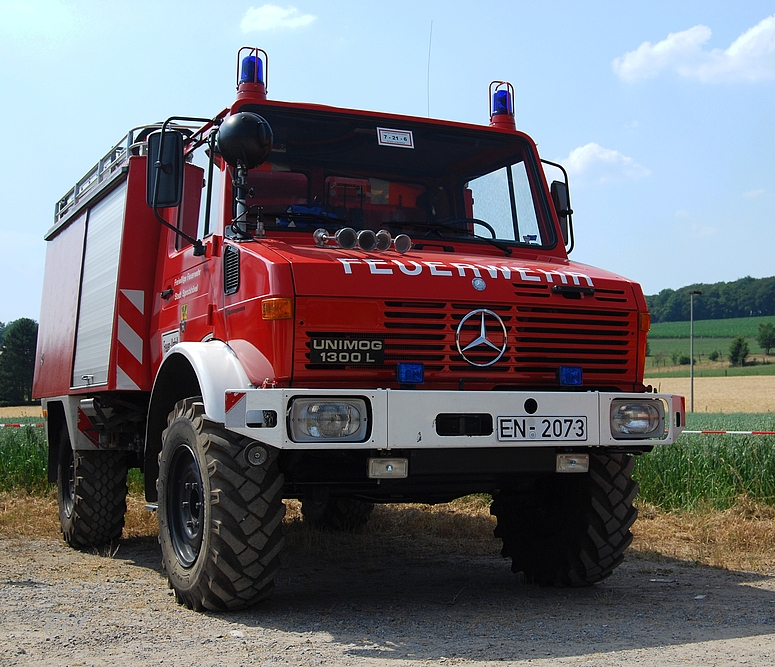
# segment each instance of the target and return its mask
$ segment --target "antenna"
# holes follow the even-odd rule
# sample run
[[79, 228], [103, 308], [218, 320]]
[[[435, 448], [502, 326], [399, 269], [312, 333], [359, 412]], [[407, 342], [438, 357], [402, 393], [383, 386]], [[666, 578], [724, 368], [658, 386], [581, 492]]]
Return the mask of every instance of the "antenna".
[[433, 19], [430, 23], [429, 46], [428, 56], [427, 77], [427, 116], [430, 117], [430, 73], [431, 55], [432, 37]]

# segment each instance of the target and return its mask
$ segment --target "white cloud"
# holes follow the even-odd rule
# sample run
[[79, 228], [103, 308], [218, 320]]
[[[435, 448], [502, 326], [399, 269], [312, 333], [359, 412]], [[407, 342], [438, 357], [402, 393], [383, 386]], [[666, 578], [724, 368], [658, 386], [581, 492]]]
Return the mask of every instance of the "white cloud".
[[689, 231], [692, 236], [696, 238], [704, 238], [714, 236], [717, 234], [717, 229], [712, 226], [704, 225], [697, 223], [692, 223], [689, 227]]
[[318, 18], [311, 14], [302, 14], [294, 5], [283, 8], [277, 5], [267, 4], [257, 8], [250, 7], [243, 18], [241, 24], [241, 28], [244, 33], [259, 31], [265, 31], [288, 28], [295, 29], [309, 25]]
[[674, 214], [675, 218], [679, 221], [679, 225], [682, 230], [694, 238], [701, 238], [713, 236], [717, 234], [717, 228], [713, 226], [696, 222], [696, 213], [685, 209], [677, 209]]
[[763, 189], [755, 189], [743, 193], [743, 197], [746, 199], [752, 199], [757, 198], [765, 194], [767, 192]]
[[605, 148], [593, 142], [591, 142], [573, 150], [562, 162], [570, 174], [585, 182], [600, 184], [606, 184], [627, 181], [634, 181], [648, 177], [651, 173], [649, 169], [638, 164], [631, 158], [615, 150]]
[[669, 34], [667, 38], [653, 45], [646, 41], [636, 49], [614, 60], [612, 64], [613, 70], [623, 81], [630, 83], [658, 76], [663, 71], [673, 71], [684, 77], [698, 80], [704, 83], [743, 81], [752, 82], [775, 79], [775, 15], [766, 18], [740, 36], [725, 50], [702, 48], [712, 35], [711, 29], [703, 25], [698, 25], [684, 31]]

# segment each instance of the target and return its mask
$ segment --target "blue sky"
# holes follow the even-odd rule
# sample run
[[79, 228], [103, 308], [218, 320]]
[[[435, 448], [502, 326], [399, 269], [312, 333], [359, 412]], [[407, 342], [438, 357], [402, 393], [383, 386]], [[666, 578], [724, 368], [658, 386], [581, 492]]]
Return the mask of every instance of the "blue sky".
[[698, 282], [730, 281], [748, 275], [760, 277], [775, 275], [775, 1], [597, 2], [442, 1], [384, 2], [301, 0], [271, 5], [230, 0], [177, 2], [58, 0], [0, 0], [0, 109], [5, 120], [0, 181], [0, 321], [38, 316], [45, 252], [44, 232], [51, 226], [54, 203], [131, 127], [177, 115], [211, 116], [233, 101], [237, 48], [256, 45], [269, 53], [269, 97], [426, 116], [487, 124], [489, 82], [506, 79], [515, 86], [517, 125], [535, 139], [543, 157], [563, 162], [569, 168], [577, 243], [573, 259], [615, 271], [641, 282], [647, 294]]

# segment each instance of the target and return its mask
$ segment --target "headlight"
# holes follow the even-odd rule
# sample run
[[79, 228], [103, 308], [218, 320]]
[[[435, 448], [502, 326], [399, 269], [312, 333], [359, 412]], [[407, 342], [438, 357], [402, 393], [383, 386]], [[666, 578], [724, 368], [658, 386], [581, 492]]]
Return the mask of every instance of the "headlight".
[[296, 399], [292, 402], [289, 413], [289, 427], [291, 439], [296, 442], [342, 441], [361, 442], [366, 439], [368, 428], [368, 414], [365, 400], [349, 398], [339, 399]]
[[613, 400], [611, 407], [610, 422], [612, 435], [616, 439], [641, 439], [661, 436], [664, 432], [664, 408], [661, 402], [657, 401], [621, 400]]

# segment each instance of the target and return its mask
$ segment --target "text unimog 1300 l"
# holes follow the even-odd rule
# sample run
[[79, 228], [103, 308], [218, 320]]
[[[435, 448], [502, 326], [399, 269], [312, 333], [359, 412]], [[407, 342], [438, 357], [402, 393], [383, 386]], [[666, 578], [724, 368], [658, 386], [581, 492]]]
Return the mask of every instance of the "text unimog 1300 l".
[[621, 562], [634, 518], [633, 456], [675, 441], [683, 426], [683, 398], [652, 393], [642, 384], [649, 318], [640, 286], [621, 277], [567, 260], [573, 237], [566, 179], [549, 188], [533, 141], [515, 128], [510, 84], [492, 84], [490, 126], [267, 100], [265, 86], [266, 54], [254, 48], [240, 52], [237, 102], [212, 119], [172, 118], [163, 125], [134, 129], [57, 204], [48, 244], [34, 392], [45, 408], [51, 481], [57, 481], [62, 532], [72, 547], [95, 546], [119, 538], [124, 521], [127, 468], [143, 469], [148, 504], [157, 504], [164, 566], [179, 601], [197, 609], [233, 609], [254, 604], [271, 591], [282, 547], [283, 498], [301, 498], [304, 519], [331, 528], [354, 529], [365, 524], [375, 502], [439, 502], [474, 493], [492, 493], [497, 536], [516, 571], [541, 584], [580, 586], [602, 580]]

